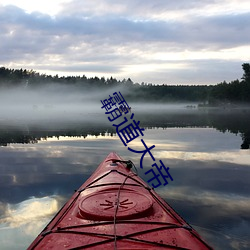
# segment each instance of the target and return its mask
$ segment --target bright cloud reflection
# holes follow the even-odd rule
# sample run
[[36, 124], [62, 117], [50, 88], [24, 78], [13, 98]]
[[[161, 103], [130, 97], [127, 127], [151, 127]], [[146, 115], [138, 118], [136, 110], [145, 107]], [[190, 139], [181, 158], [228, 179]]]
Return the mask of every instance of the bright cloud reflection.
[[24, 201], [17, 204], [6, 204], [4, 207], [4, 215], [0, 217], [0, 235], [1, 249], [25, 249], [35, 238], [42, 230], [45, 226], [52, 218], [59, 209], [61, 205], [59, 201], [61, 198], [57, 196], [47, 196], [42, 198], [36, 198], [34, 197]]
[[20, 203], [16, 204], [7, 204], [4, 216], [0, 220], [1, 225], [0, 229], [7, 228], [13, 228], [22, 227], [26, 234], [31, 235], [36, 235], [39, 231], [44, 225], [44, 222], [58, 211], [59, 207], [56, 197], [50, 196], [52, 197], [35, 198], [31, 198]]

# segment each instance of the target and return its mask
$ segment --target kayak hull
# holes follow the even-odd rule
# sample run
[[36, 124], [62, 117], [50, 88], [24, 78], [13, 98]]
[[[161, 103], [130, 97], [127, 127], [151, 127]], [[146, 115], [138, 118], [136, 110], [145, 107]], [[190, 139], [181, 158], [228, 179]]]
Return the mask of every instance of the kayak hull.
[[152, 189], [140, 178], [131, 169], [131, 162], [126, 162], [114, 152], [109, 154], [87, 181], [77, 190], [71, 198], [37, 237], [28, 249], [107, 249], [194, 249], [212, 249], [188, 223], [175, 212], [171, 206], [167, 203]]

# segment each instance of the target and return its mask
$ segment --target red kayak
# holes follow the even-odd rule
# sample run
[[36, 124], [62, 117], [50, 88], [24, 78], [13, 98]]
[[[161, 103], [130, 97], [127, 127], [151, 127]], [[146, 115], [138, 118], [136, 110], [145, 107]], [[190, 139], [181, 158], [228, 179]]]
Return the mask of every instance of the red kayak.
[[76, 192], [32, 243], [28, 249], [111, 249], [144, 249], [190, 249], [194, 250], [203, 249], [212, 249], [190, 225], [182, 218], [141, 179], [131, 169], [133, 165], [131, 161], [125, 161], [115, 153], [110, 153], [93, 174]]

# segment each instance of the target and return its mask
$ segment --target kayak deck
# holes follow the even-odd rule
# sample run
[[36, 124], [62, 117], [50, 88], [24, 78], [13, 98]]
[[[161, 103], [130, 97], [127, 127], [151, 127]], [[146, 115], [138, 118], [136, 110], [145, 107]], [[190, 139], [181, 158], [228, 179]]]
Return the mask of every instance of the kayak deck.
[[93, 174], [75, 193], [72, 197], [38, 236], [28, 249], [138, 249], [201, 249], [212, 249], [187, 222], [183, 219], [140, 178], [131, 169], [131, 162], [125, 161], [115, 153], [110, 153]]

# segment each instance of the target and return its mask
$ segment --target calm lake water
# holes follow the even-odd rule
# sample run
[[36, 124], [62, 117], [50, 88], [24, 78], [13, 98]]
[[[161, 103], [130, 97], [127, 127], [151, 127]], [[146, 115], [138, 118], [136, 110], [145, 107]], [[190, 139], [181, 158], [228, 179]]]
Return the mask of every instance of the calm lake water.
[[[136, 150], [144, 150], [141, 140], [143, 138], [148, 147], [155, 145], [151, 152], [157, 160], [162, 160], [170, 169], [170, 173], [174, 180], [164, 187], [160, 187], [155, 190], [216, 249], [250, 249], [250, 152], [249, 148], [250, 134], [250, 110], [233, 109], [208, 110], [178, 105], [149, 106], [145, 109], [133, 105], [134, 119], [140, 122], [140, 127], [145, 128], [144, 134], [127, 145]], [[5, 116], [0, 118], [0, 239], [1, 249], [25, 249], [73, 193], [92, 173], [100, 163], [111, 151], [115, 151], [126, 160], [131, 159], [137, 167], [139, 176], [147, 182], [147, 176], [143, 173], [152, 166], [151, 156], [145, 156], [143, 163], [144, 169], [140, 169], [140, 155], [129, 151], [122, 143], [101, 107], [90, 112], [78, 113], [71, 110], [53, 111], [52, 107], [46, 107], [33, 107], [29, 110], [40, 115], [34, 116]]]

